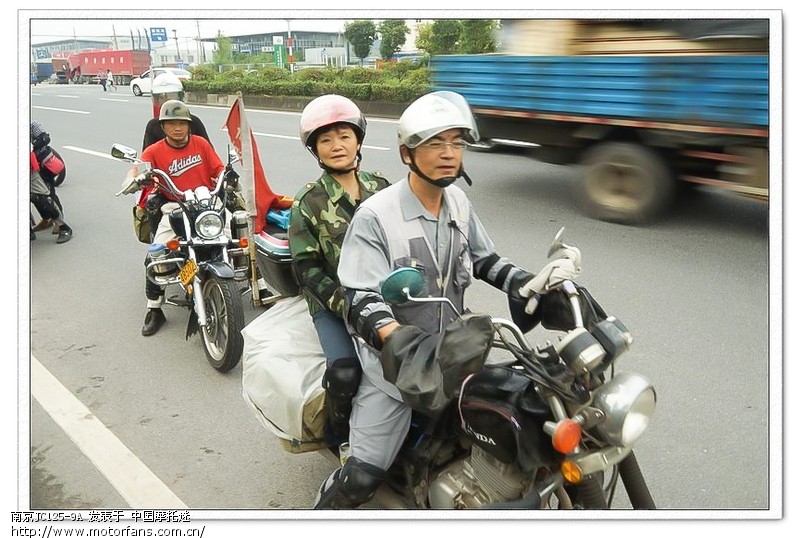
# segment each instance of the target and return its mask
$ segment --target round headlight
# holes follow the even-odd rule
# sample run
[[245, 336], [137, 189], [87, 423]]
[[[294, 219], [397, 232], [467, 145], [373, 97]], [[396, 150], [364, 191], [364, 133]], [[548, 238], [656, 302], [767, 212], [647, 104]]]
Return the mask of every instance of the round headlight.
[[222, 219], [218, 213], [211, 211], [207, 211], [198, 216], [195, 222], [195, 229], [199, 236], [205, 239], [212, 239], [221, 235], [224, 227]]
[[656, 395], [654, 387], [645, 379], [639, 375], [628, 373], [618, 375], [596, 390], [593, 396], [593, 406], [602, 410], [605, 415], [605, 420], [596, 426], [597, 431], [612, 445], [622, 447], [631, 447], [645, 431], [656, 406]]

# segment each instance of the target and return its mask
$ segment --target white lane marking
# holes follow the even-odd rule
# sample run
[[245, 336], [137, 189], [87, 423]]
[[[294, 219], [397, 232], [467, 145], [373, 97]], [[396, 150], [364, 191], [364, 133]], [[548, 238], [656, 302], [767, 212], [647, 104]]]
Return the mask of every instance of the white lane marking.
[[80, 96], [74, 95], [57, 94], [58, 97], [72, 99], [80, 99]]
[[87, 111], [82, 111], [52, 107], [42, 106], [32, 106], [32, 108], [45, 110], [49, 110], [65, 112], [77, 114], [91, 114]]
[[128, 99], [114, 98], [100, 98], [100, 100], [114, 102], [129, 102], [129, 100]]
[[116, 161], [120, 161], [109, 154], [86, 149], [68, 145], [62, 147], [69, 150], [83, 153], [99, 157], [101, 157]]
[[186, 509], [186, 505], [98, 419], [43, 366], [36, 358], [31, 355], [31, 379], [32, 395], [81, 451], [109, 481], [132, 508], [163, 508]]

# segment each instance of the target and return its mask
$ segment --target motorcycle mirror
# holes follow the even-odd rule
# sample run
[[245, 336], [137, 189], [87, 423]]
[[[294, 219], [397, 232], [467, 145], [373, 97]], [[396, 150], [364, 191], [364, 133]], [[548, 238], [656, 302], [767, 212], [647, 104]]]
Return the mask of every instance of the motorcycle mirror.
[[137, 158], [138, 154], [136, 150], [132, 148], [116, 143], [112, 145], [111, 153], [112, 157], [124, 160], [133, 162]]
[[562, 239], [565, 229], [565, 227], [561, 227], [556, 234], [550, 247], [547, 256], [549, 258], [560, 249], [564, 246]]
[[391, 304], [399, 305], [408, 302], [410, 298], [420, 294], [424, 286], [424, 277], [421, 271], [415, 268], [409, 267], [403, 267], [395, 270], [385, 279], [381, 287], [381, 294], [385, 301]]

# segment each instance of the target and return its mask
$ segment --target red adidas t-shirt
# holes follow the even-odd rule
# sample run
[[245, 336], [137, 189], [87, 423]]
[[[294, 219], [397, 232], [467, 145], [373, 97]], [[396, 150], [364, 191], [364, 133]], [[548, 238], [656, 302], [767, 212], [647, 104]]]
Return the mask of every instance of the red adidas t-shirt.
[[[141, 155], [141, 160], [150, 162], [153, 168], [157, 168], [167, 173], [178, 188], [182, 190], [194, 189], [203, 185], [213, 190], [215, 186], [214, 180], [225, 167], [208, 141], [199, 136], [190, 135], [188, 144], [182, 148], [178, 149], [169, 146], [164, 139], [148, 146]], [[161, 191], [170, 201], [175, 199], [163, 187]]]

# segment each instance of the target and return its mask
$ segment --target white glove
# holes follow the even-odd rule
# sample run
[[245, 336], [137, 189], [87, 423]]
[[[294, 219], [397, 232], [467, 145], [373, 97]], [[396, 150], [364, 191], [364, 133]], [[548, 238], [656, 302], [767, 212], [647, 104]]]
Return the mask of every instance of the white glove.
[[577, 247], [565, 246], [558, 250], [554, 255], [555, 259], [547, 264], [527, 283], [519, 289], [520, 296], [529, 298], [525, 310], [528, 315], [533, 314], [539, 304], [539, 295], [546, 293], [566, 280], [575, 280], [581, 271], [581, 253]]

